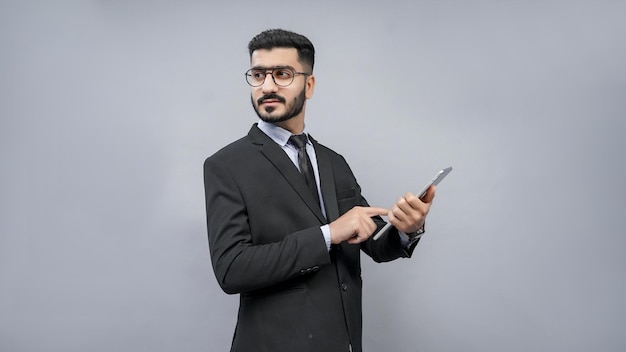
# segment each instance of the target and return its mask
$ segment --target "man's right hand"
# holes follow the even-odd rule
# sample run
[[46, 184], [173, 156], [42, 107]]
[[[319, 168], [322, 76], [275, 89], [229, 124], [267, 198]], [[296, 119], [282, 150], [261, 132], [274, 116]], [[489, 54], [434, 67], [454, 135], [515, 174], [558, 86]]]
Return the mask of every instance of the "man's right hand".
[[378, 215], [387, 215], [389, 211], [385, 208], [369, 207], [358, 207], [358, 206], [351, 209], [334, 221], [329, 224], [331, 239], [331, 244], [338, 244], [344, 241], [346, 241], [351, 244], [356, 244], [367, 240], [373, 233], [376, 230], [377, 226], [371, 217]]

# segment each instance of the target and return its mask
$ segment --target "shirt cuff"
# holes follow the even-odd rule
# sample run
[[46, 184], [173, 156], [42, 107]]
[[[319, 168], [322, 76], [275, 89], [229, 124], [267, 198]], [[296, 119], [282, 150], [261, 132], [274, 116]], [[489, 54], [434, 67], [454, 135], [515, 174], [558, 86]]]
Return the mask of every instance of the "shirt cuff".
[[330, 229], [328, 224], [321, 226], [320, 228], [324, 237], [327, 248], [327, 250], [331, 251], [330, 250], [331, 246], [331, 240]]

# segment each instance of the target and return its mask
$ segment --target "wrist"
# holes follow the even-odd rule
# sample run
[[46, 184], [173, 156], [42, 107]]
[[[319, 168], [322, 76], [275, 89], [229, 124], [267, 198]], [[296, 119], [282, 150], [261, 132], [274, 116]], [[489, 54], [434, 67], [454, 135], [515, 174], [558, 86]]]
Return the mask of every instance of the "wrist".
[[414, 232], [406, 233], [403, 232], [408, 238], [411, 241], [416, 239], [422, 236], [425, 231], [425, 224], [422, 224], [422, 225], [419, 229]]

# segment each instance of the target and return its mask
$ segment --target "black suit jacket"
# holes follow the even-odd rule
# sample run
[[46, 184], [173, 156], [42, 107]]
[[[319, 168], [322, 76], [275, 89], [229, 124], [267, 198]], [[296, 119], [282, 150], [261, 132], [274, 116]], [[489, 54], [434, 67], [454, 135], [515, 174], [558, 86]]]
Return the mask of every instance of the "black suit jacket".
[[[368, 206], [353, 174], [343, 157], [312, 139], [316, 152], [322, 193], [327, 215], [325, 219], [297, 168], [279, 146], [254, 124], [246, 136], [220, 150], [204, 162], [204, 173], [209, 247], [215, 275], [222, 289], [229, 294], [240, 293], [240, 306], [231, 351], [275, 352], [280, 351], [347, 351], [350, 343], [354, 352], [361, 351], [362, 338], [360, 249], [379, 262], [410, 256], [412, 248], [407, 251], [401, 245], [395, 229], [377, 241], [370, 239], [359, 245], [342, 244], [333, 246], [328, 252], [320, 227], [334, 220], [354, 206]], [[382, 227], [385, 221], [376, 217], [377, 224]]]

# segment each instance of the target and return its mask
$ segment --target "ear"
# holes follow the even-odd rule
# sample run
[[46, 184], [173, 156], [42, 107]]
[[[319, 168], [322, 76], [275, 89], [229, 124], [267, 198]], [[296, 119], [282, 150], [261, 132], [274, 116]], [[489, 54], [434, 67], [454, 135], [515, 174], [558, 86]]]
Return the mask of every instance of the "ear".
[[315, 82], [315, 76], [313, 75], [311, 75], [307, 77], [307, 79], [305, 89], [305, 95], [306, 99], [308, 99], [312, 98], [314, 92]]

